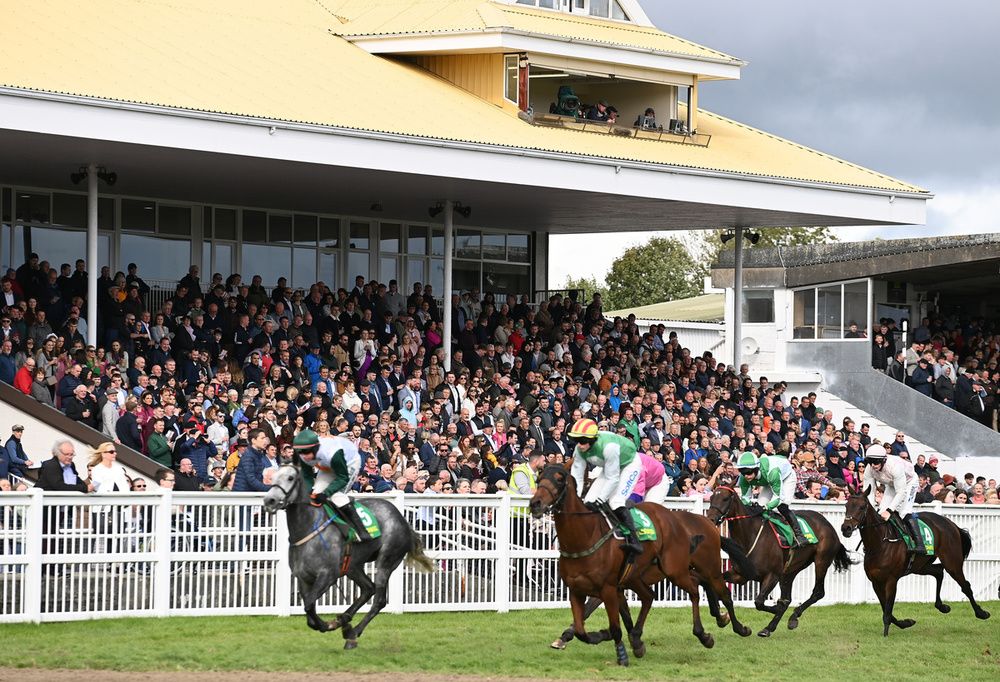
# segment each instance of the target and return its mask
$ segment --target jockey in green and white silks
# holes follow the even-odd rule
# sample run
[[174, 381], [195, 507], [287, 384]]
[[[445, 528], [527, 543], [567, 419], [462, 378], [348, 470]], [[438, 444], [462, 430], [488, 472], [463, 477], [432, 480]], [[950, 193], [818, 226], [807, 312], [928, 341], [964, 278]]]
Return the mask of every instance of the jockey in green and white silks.
[[[898, 456], [887, 455], [883, 445], [873, 444], [866, 451], [864, 460], [866, 465], [862, 489], [868, 489], [870, 502], [884, 520], [888, 520], [892, 512], [896, 512], [902, 521], [906, 521], [914, 544], [914, 552], [918, 554], [926, 554], [925, 548], [917, 519], [911, 512], [919, 486], [919, 480], [912, 463]], [[881, 503], [877, 505], [876, 488], [880, 483], [883, 487]]]
[[321, 506], [328, 501], [332, 503], [345, 520], [356, 530], [360, 541], [371, 539], [362, 521], [358, 516], [352, 501], [347, 494], [357, 480], [361, 467], [361, 459], [356, 445], [348, 439], [341, 436], [320, 439], [316, 433], [310, 430], [303, 430], [294, 438], [293, 447], [303, 464], [311, 467], [315, 473], [315, 479], [309, 501], [315, 506]]
[[589, 464], [601, 472], [593, 481], [584, 501], [588, 506], [596, 506], [606, 501], [628, 533], [623, 550], [637, 554], [642, 552], [630, 513], [625, 504], [641, 474], [642, 466], [633, 441], [608, 432], [600, 432], [596, 423], [589, 419], [581, 419], [572, 426], [568, 435], [570, 440], [575, 444], [571, 474], [576, 482], [578, 492], [582, 492]]
[[[794, 533], [796, 547], [806, 546], [808, 542], [803, 534], [796, 518], [789, 505], [794, 499], [797, 477], [788, 460], [782, 457], [773, 455], [764, 455], [759, 458], [752, 452], [744, 452], [738, 457], [737, 466], [740, 474], [739, 479], [741, 497], [746, 504], [758, 503], [767, 511], [776, 510], [782, 515]], [[759, 491], [754, 499], [753, 491], [755, 487], [759, 487]]]

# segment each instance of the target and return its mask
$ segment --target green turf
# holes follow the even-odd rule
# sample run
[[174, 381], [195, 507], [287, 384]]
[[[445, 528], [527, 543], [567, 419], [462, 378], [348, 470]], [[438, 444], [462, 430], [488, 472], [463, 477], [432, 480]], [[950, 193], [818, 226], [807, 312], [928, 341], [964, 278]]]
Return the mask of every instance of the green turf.
[[[690, 633], [690, 610], [677, 608], [654, 609], [646, 628], [647, 656], [624, 670], [615, 666], [613, 644], [589, 646], [574, 641], [562, 652], [547, 647], [567, 623], [568, 611], [543, 610], [503, 614], [487, 613], [382, 615], [373, 622], [355, 651], [344, 651], [340, 634], [309, 631], [302, 617], [128, 619], [30, 625], [0, 625], [0, 667], [19, 667], [142, 670], [225, 670], [415, 672], [503, 677], [649, 680], [674, 678], [723, 680], [852, 679], [876, 671], [894, 680], [927, 679], [931, 670], [959, 672], [963, 679], [998, 679], [1000, 663], [1000, 602], [983, 605], [998, 615], [990, 621], [977, 621], [967, 603], [954, 603], [951, 615], [938, 614], [931, 605], [900, 604], [896, 616], [917, 619], [917, 626], [905, 631], [893, 628], [888, 639], [881, 638], [881, 615], [874, 605], [814, 607], [803, 618], [796, 632], [781, 628], [769, 639], [737, 637], [731, 630], [720, 631], [710, 619], [705, 623], [716, 638], [715, 649], [705, 650]], [[765, 614], [742, 608], [738, 615], [756, 631], [765, 624]]]

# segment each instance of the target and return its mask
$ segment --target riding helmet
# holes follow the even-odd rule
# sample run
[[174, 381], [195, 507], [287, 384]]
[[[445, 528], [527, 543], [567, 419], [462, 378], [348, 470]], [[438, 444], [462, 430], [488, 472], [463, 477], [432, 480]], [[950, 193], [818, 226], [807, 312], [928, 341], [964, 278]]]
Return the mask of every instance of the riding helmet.
[[759, 471], [759, 460], [753, 452], [747, 451], [740, 455], [737, 461], [737, 468], [741, 474], [756, 473]]
[[878, 464], [886, 462], [887, 456], [884, 447], [880, 444], [871, 444], [865, 452], [864, 462], [867, 464]]
[[296, 435], [293, 441], [293, 448], [296, 453], [303, 453], [314, 452], [318, 449], [320, 444], [318, 435], [313, 430], [305, 429]]
[[591, 442], [595, 441], [599, 433], [599, 428], [594, 420], [585, 418], [576, 421], [570, 429], [568, 436], [571, 441], [578, 442]]

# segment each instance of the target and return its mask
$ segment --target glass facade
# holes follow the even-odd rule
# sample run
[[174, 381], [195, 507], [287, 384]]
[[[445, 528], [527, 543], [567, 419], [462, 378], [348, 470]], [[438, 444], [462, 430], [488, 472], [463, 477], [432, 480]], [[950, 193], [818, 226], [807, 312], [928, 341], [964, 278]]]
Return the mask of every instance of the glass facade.
[[[266, 288], [274, 285], [279, 276], [288, 278], [291, 286], [304, 288], [319, 280], [333, 288], [352, 288], [357, 274], [384, 282], [396, 278], [401, 291], [410, 292], [414, 283], [431, 284], [437, 297], [443, 297], [444, 240], [441, 226], [390, 221], [375, 221], [245, 207], [201, 205], [155, 199], [101, 195], [99, 199], [99, 266], [110, 265], [113, 272], [123, 271], [129, 262], [139, 263], [141, 276], [154, 286], [169, 287], [186, 273], [192, 262], [201, 266], [203, 281], [209, 281], [213, 272], [227, 276], [238, 271], [247, 283], [255, 275], [260, 275]], [[0, 265], [17, 268], [32, 250], [56, 266], [86, 256], [86, 194], [0, 187]], [[531, 241], [528, 233], [493, 231], [462, 227], [454, 231], [454, 291], [477, 289], [482, 293], [531, 293]]]
[[869, 280], [859, 280], [802, 289], [793, 291], [793, 307], [792, 312], [793, 338], [803, 340], [816, 340], [844, 339], [851, 325], [856, 324], [861, 333], [870, 338], [869, 324], [871, 289]]

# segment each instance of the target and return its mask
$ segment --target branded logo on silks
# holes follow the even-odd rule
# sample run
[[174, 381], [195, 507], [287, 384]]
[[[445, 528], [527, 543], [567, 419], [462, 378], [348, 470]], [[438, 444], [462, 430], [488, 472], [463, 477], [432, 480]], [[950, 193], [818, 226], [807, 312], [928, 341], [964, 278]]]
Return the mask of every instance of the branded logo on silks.
[[652, 541], [657, 539], [657, 535], [655, 527], [649, 516], [644, 512], [633, 507], [630, 511], [637, 534], [637, 539], [641, 542]]
[[[374, 539], [381, 536], [381, 530], [375, 515], [366, 507], [359, 502], [353, 501], [355, 510], [363, 524], [370, 537]], [[333, 519], [334, 523], [344, 528], [347, 532], [349, 542], [355, 542], [358, 540], [357, 533], [348, 522], [344, 520], [332, 505], [328, 504], [324, 506], [327, 512]]]
[[[784, 544], [784, 546], [790, 546], [794, 544], [794, 534], [791, 528], [780, 515], [770, 512], [765, 512], [765, 517]], [[798, 523], [803, 536], [807, 540], [808, 544], [818, 544], [818, 539], [808, 522], [802, 516], [796, 515], [796, 519]]]

